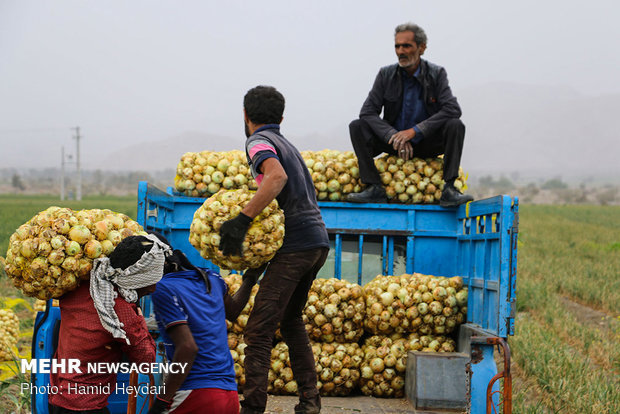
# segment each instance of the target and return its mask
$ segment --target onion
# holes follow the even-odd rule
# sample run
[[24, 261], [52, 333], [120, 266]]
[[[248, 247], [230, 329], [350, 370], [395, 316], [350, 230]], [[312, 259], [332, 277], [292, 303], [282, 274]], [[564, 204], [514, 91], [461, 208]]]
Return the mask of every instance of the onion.
[[382, 358], [373, 358], [370, 362], [370, 367], [374, 373], [377, 373], [383, 371], [384, 367], [384, 362]]
[[81, 253], [81, 248], [80, 244], [76, 241], [71, 241], [67, 247], [66, 249], [66, 253], [71, 256], [75, 256], [80, 253]]
[[74, 241], [80, 244], [84, 244], [91, 239], [92, 235], [86, 226], [78, 225], [71, 228], [69, 232], [69, 238]]
[[381, 303], [385, 306], [387, 306], [391, 305], [394, 299], [394, 295], [390, 292], [385, 292], [380, 295]]
[[429, 309], [432, 314], [434, 315], [438, 315], [442, 313], [443, 307], [441, 303], [437, 301], [432, 301], [429, 305]]
[[120, 232], [116, 230], [111, 230], [108, 234], [108, 235], [107, 239], [112, 242], [113, 245], [115, 246], [119, 244], [122, 240], [122, 236]]
[[94, 259], [100, 257], [103, 252], [103, 248], [100, 242], [96, 240], [89, 240], [84, 247], [84, 252], [88, 258]]
[[31, 239], [25, 239], [21, 244], [20, 253], [24, 258], [29, 259], [36, 257], [36, 247], [33, 240]]

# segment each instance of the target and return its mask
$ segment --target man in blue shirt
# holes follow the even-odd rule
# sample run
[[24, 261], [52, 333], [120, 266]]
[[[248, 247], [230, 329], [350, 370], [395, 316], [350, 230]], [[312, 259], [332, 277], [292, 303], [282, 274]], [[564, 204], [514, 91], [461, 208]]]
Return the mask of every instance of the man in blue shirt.
[[352, 144], [358, 159], [361, 181], [368, 186], [364, 191], [347, 195], [347, 200], [354, 202], [387, 202], [385, 190], [382, 186], [380, 176], [374, 164], [374, 156], [384, 152], [398, 156], [406, 160], [416, 157], [427, 158], [444, 154], [443, 178], [445, 183], [440, 201], [440, 206], [453, 207], [473, 200], [472, 196], [460, 194], [453, 184], [458, 175], [466, 128], [460, 120], [461, 110], [449, 86], [445, 69], [420, 58], [426, 49], [427, 38], [423, 29], [411, 22], [395, 27], [395, 49], [399, 63], [381, 68], [370, 92], [360, 111], [360, 117], [349, 125]]
[[318, 392], [314, 358], [302, 317], [302, 312], [312, 283], [326, 259], [329, 249], [329, 239], [316, 199], [314, 185], [301, 154], [279, 131], [285, 104], [284, 97], [273, 87], [259, 86], [248, 91], [244, 98], [244, 118], [246, 130], [246, 155], [253, 174], [258, 184], [258, 191], [238, 216], [222, 224], [220, 231], [221, 241], [220, 247], [224, 254], [241, 255], [243, 240], [252, 220], [275, 198], [285, 215], [285, 234], [283, 244], [269, 264], [261, 282], [244, 334], [246, 344], [244, 365], [246, 377], [243, 393], [242, 414], [261, 413], [265, 410], [272, 343], [278, 323], [283, 337], [288, 346], [293, 373], [298, 386], [300, 401], [295, 408], [296, 413], [320, 413], [320, 397]]
[[[176, 414], [193, 413], [236, 414], [240, 411], [233, 362], [229, 349], [225, 319], [235, 320], [247, 303], [254, 285], [263, 269], [249, 270], [244, 275], [242, 285], [234, 295], [229, 295], [225, 281], [215, 272], [193, 266], [181, 251], [175, 249], [173, 254], [166, 258], [163, 277], [151, 296], [158, 325], [168, 360], [176, 363], [187, 364], [183, 372], [168, 374], [163, 382], [165, 392], [158, 395], [148, 414], [172, 413]], [[163, 236], [157, 235], [163, 242], [169, 244]]]

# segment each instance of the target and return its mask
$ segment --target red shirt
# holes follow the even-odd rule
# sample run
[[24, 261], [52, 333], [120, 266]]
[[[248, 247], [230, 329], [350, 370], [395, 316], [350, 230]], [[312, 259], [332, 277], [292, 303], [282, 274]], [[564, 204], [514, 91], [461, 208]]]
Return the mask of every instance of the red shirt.
[[[129, 346], [124, 339], [116, 339], [102, 326], [90, 295], [89, 284], [85, 283], [73, 291], [60, 298], [61, 321], [58, 346], [54, 359], [65, 359], [72, 358], [81, 360], [80, 368], [83, 373], [50, 373], [50, 385], [58, 387], [59, 393], [49, 395], [49, 404], [73, 410], [92, 410], [106, 407], [108, 396], [116, 390], [116, 373], [89, 373], [87, 363], [112, 362], [121, 362], [123, 352], [132, 363], [155, 363], [155, 346], [154, 341], [148, 331], [144, 318], [139, 314], [137, 305], [129, 303], [119, 295], [116, 299], [114, 309], [130, 342]], [[68, 391], [68, 387], [93, 386], [104, 391], [102, 392], [83, 394]], [[105, 385], [109, 384], [110, 393], [106, 392]]]

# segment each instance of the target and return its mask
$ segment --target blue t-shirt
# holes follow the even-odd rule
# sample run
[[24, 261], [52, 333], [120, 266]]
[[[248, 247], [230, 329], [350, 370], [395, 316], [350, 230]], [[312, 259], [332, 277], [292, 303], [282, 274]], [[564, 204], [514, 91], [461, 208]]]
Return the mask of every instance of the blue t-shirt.
[[227, 293], [227, 285], [220, 275], [205, 268], [211, 284], [211, 293], [207, 294], [205, 282], [196, 271], [184, 271], [166, 274], [157, 284], [155, 292], [151, 296], [159, 329], [164, 343], [168, 360], [172, 360], [176, 348], [165, 330], [178, 324], [187, 323], [198, 348], [198, 351], [190, 372], [179, 390], [189, 390], [203, 388], [217, 388], [225, 390], [238, 390], [235, 380], [234, 363], [228, 347], [227, 331], [225, 319], [224, 297]]

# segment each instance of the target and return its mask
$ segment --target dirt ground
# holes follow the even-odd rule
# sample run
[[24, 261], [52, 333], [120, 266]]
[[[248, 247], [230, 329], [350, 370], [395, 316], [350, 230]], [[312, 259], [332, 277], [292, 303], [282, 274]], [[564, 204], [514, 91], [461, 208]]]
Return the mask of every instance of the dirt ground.
[[583, 323], [592, 326], [594, 326], [603, 331], [612, 333], [620, 331], [620, 322], [614, 317], [600, 311], [591, 308], [591, 307], [583, 305], [566, 297], [560, 297], [562, 303]]
[[[369, 413], [399, 414], [415, 412], [411, 403], [406, 399], [382, 399], [365, 396], [351, 396], [347, 397], [322, 397], [322, 405], [321, 414], [328, 414]], [[294, 407], [298, 401], [298, 397], [290, 396], [274, 396], [270, 395], [268, 398], [266, 413], [294, 413]]]

